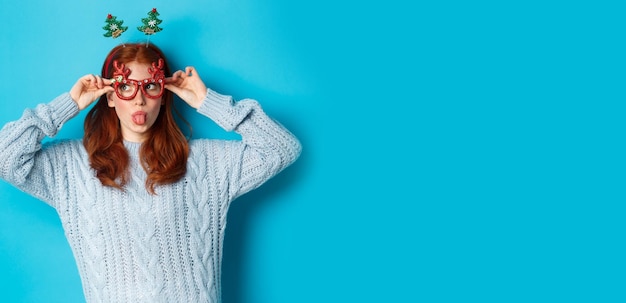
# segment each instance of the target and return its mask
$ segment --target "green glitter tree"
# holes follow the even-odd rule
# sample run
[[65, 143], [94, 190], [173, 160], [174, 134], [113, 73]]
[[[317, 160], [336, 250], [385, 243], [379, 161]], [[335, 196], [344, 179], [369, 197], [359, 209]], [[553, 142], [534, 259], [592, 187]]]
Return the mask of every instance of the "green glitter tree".
[[163, 21], [159, 19], [158, 18], [159, 14], [156, 9], [157, 8], [153, 8], [149, 13], [148, 11], [148, 17], [146, 18], [142, 18], [142, 21], [143, 25], [138, 27], [137, 29], [142, 32], [146, 35], [153, 35], [153, 34], [162, 30], [163, 29], [157, 26]]
[[117, 20], [117, 17], [113, 16], [109, 13], [105, 21], [106, 25], [102, 28], [107, 31], [106, 32], [105, 34], [102, 34], [106, 37], [111, 37], [116, 38], [118, 37], [129, 28], [125, 26], [123, 26], [123, 21], [121, 20]]

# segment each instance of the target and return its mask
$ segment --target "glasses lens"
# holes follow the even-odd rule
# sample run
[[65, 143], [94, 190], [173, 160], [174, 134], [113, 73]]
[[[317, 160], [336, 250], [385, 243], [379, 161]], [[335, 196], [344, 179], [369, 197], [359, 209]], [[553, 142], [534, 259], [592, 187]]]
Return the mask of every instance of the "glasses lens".
[[163, 90], [163, 86], [161, 83], [155, 82], [152, 82], [148, 83], [144, 83], [143, 88], [144, 93], [148, 96], [153, 97], [157, 97], [161, 96]]
[[126, 98], [128, 98], [133, 97], [137, 90], [137, 86], [136, 83], [120, 83], [117, 87], [116, 93], [121, 97]]

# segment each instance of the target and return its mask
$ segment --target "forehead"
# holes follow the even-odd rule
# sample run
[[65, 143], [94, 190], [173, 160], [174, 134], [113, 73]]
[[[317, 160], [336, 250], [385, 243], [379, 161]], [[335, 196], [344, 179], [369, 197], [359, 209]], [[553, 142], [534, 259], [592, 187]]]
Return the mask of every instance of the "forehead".
[[149, 67], [150, 69], [151, 65], [144, 63], [140, 63], [136, 61], [132, 61], [128, 63], [127, 62], [126, 66], [131, 72], [129, 76], [129, 77], [133, 79], [137, 79], [141, 80], [142, 79], [151, 78], [151, 74], [147, 71]]

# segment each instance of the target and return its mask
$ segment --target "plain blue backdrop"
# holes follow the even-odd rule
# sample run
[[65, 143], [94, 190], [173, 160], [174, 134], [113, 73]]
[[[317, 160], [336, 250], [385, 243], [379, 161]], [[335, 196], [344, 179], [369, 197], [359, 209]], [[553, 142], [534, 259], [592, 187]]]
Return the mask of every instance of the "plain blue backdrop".
[[[230, 209], [225, 243], [223, 293], [224, 303], [361, 302], [625, 302], [625, 182], [625, 6], [619, 1], [219, 1], [42, 1], [38, 3], [0, 0], [0, 125], [19, 118], [23, 110], [65, 93], [82, 74], [97, 73], [108, 50], [122, 41], [146, 41], [135, 28], [151, 8], [158, 8], [164, 30], [150, 38], [168, 54], [176, 70], [194, 64], [209, 87], [235, 97], [258, 99], [266, 111], [299, 136], [305, 148], [299, 161], [262, 187], [238, 199]], [[49, 207], [0, 181], [0, 302], [82, 302], [82, 291], [75, 263], [55, 212]], [[194, 128], [194, 137], [236, 138], [179, 103]], [[116, 40], [101, 36], [108, 12], [123, 20], [130, 29]], [[58, 137], [81, 138], [83, 114], [66, 124]]]

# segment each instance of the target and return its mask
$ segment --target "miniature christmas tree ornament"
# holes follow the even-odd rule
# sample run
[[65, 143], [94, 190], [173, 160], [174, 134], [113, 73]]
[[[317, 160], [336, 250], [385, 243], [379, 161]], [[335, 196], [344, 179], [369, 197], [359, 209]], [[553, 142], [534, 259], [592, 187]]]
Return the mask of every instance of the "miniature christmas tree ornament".
[[141, 20], [143, 24], [142, 26], [137, 27], [138, 30], [142, 32], [146, 35], [148, 35], [148, 40], [147, 45], [149, 42], [149, 36], [161, 31], [163, 29], [157, 25], [161, 24], [162, 20], [158, 18], [159, 14], [156, 8], [154, 8], [146, 14], [148, 14], [148, 18], [142, 18]]
[[157, 26], [163, 21], [159, 19], [158, 20], [159, 13], [158, 13], [156, 8], [154, 8], [146, 14], [148, 14], [148, 18], [142, 18], [141, 20], [143, 24], [143, 25], [138, 27], [138, 30], [142, 32], [147, 35], [151, 35], [162, 30], [163, 29]]
[[102, 28], [107, 31], [106, 32], [105, 34], [102, 34], [106, 37], [111, 37], [116, 38], [118, 37], [129, 28], [125, 26], [123, 26], [123, 21], [121, 20], [117, 20], [117, 17], [110, 14], [108, 14], [106, 20], [105, 19], [106, 25]]

